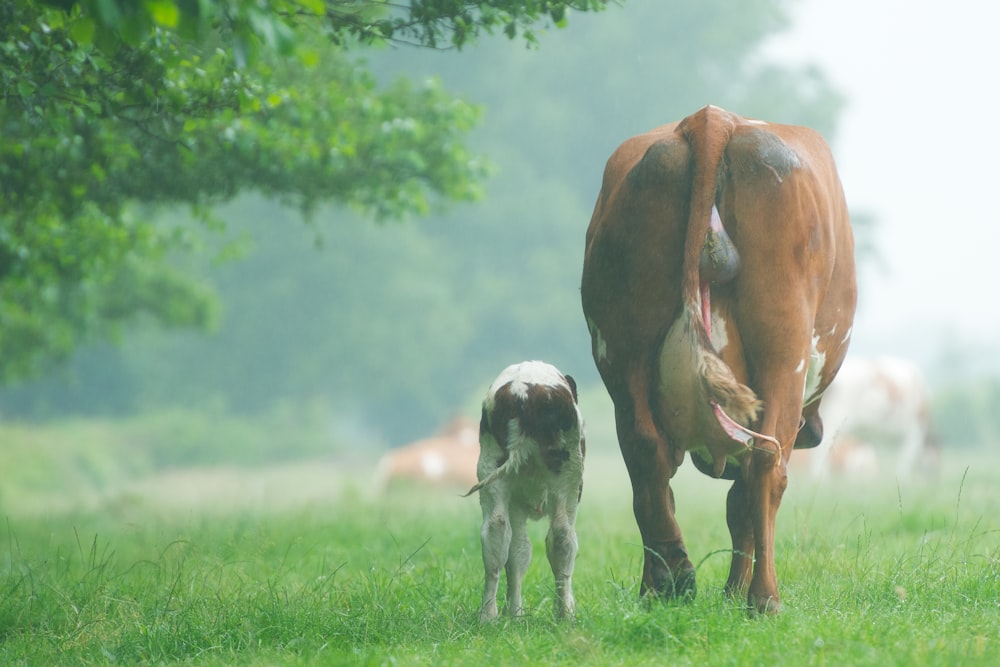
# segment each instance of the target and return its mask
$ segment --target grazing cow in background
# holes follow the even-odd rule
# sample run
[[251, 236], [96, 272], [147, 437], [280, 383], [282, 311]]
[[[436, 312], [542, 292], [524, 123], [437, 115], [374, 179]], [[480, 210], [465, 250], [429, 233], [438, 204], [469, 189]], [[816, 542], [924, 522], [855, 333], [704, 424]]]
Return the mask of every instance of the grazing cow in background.
[[633, 506], [645, 553], [641, 591], [668, 596], [694, 594], [696, 576], [676, 520], [670, 481], [688, 450], [696, 467], [711, 476], [734, 480], [726, 501], [733, 552], [726, 590], [733, 595], [746, 593], [750, 610], [773, 614], [780, 606], [774, 559], [775, 518], [787, 481], [786, 465], [793, 447], [813, 447], [821, 441], [820, 397], [837, 372], [848, 347], [857, 298], [852, 236], [845, 199], [830, 150], [820, 135], [810, 129], [750, 120], [710, 105], [684, 119], [625, 141], [610, 157], [587, 235], [582, 280], [582, 306], [590, 330], [594, 360], [614, 403], [618, 440], [633, 486]]
[[[795, 450], [789, 462], [789, 469], [804, 472], [810, 472], [817, 478], [830, 474], [852, 482], [867, 483], [878, 477], [881, 472], [878, 453], [872, 444], [853, 436], [837, 435], [835, 445], [823, 451], [819, 448]], [[830, 433], [824, 418], [824, 433]]]
[[432, 437], [416, 441], [385, 453], [378, 462], [375, 472], [373, 486], [376, 493], [384, 492], [394, 481], [408, 481], [430, 487], [456, 489], [465, 489], [477, 481], [476, 466], [479, 453], [477, 430], [474, 420], [458, 416]]
[[862, 462], [858, 454], [864, 455], [866, 460], [882, 458], [895, 462], [895, 474], [902, 479], [911, 477], [918, 472], [932, 472], [939, 462], [940, 453], [931, 429], [929, 395], [922, 372], [911, 361], [890, 357], [864, 358], [849, 357], [824, 395], [820, 412], [825, 428], [823, 441], [817, 448], [795, 454], [795, 458], [802, 457], [814, 475], [820, 476], [830, 473], [853, 473], [858, 471]]
[[555, 580], [555, 611], [558, 618], [573, 614], [574, 602], [571, 582], [578, 545], [574, 525], [581, 495], [585, 447], [582, 419], [578, 408], [576, 382], [549, 364], [532, 361], [509, 366], [493, 382], [484, 400], [480, 425], [480, 456], [478, 462], [478, 482], [466, 495], [478, 492], [483, 516], [481, 539], [485, 578], [480, 620], [486, 622], [498, 617], [497, 594], [501, 568], [505, 568], [507, 580], [507, 613], [512, 616], [523, 614], [522, 581], [531, 559], [531, 544], [526, 528], [527, 519], [549, 518], [549, 528], [545, 542], [547, 555]]

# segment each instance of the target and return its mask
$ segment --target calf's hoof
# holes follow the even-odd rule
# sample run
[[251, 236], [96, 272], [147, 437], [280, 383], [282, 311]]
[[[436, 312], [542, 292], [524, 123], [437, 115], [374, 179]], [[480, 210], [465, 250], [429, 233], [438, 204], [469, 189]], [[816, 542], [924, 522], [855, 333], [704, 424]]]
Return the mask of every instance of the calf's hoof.
[[554, 615], [557, 620], [568, 619], [573, 619], [575, 614], [575, 600], [571, 597], [564, 601], [557, 599], [554, 606]]
[[479, 614], [479, 621], [483, 624], [490, 623], [496, 621], [498, 617], [498, 609], [495, 603], [490, 604], [484, 604], [481, 608]]

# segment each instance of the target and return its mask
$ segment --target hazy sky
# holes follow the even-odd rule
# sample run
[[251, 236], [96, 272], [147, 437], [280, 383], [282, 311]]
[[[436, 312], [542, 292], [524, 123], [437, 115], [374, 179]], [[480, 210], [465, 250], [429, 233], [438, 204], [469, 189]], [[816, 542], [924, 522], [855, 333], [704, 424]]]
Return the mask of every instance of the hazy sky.
[[837, 0], [802, 0], [793, 8], [794, 28], [768, 46], [767, 53], [789, 64], [808, 61], [820, 64], [850, 99], [833, 145], [851, 209], [872, 212], [880, 225], [878, 240], [887, 270], [866, 269], [853, 349], [864, 354], [894, 351], [918, 355], [926, 364], [936, 356], [935, 347], [944, 339], [992, 349], [989, 365], [1000, 366], [1000, 193], [996, 183], [1000, 177], [1000, 132], [996, 130], [1000, 79], [1000, 4], [978, 0]]

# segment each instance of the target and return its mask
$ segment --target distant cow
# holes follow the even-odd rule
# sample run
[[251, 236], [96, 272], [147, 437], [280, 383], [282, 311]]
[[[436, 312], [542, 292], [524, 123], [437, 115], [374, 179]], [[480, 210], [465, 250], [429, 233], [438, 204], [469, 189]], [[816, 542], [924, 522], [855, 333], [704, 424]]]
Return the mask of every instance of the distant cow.
[[[835, 445], [827, 449], [800, 449], [795, 451], [789, 461], [789, 469], [804, 472], [810, 472], [817, 478], [829, 475], [859, 483], [866, 483], [878, 477], [882, 471], [875, 445], [854, 436], [841, 434], [837, 436]], [[824, 419], [824, 432], [828, 431]]]
[[853, 240], [846, 203], [830, 151], [821, 136], [810, 129], [746, 119], [710, 105], [684, 119], [625, 141], [610, 157], [587, 235], [582, 281], [582, 305], [590, 331], [595, 362], [614, 403], [619, 444], [632, 482], [634, 511], [643, 542], [644, 560], [641, 591], [669, 596], [694, 594], [696, 576], [676, 520], [670, 481], [688, 450], [695, 465], [706, 474], [733, 480], [726, 507], [734, 554], [725, 590], [732, 595], [746, 593], [751, 610], [770, 613], [780, 608], [774, 558], [775, 517], [787, 482], [786, 464], [793, 447], [813, 447], [821, 441], [820, 397], [837, 372], [848, 347], [856, 304]]
[[432, 437], [416, 441], [389, 451], [382, 456], [376, 468], [373, 485], [376, 492], [382, 492], [395, 481], [408, 481], [427, 486], [442, 488], [464, 489], [477, 482], [476, 467], [479, 451], [476, 425], [473, 419], [458, 417]]
[[851, 474], [859, 468], [858, 454], [863, 453], [870, 459], [894, 460], [896, 476], [907, 479], [920, 471], [931, 471], [937, 465], [939, 457], [938, 447], [931, 431], [929, 396], [923, 375], [918, 367], [907, 360], [890, 357], [864, 358], [848, 357], [835, 380], [825, 392], [820, 412], [825, 428], [823, 441], [816, 449], [794, 454], [805, 458], [815, 476], [832, 472]]
[[507, 614], [514, 616], [522, 614], [522, 581], [531, 559], [531, 543], [526, 530], [527, 519], [549, 518], [549, 528], [545, 543], [547, 556], [555, 579], [555, 612], [560, 618], [574, 613], [574, 600], [571, 583], [578, 546], [574, 525], [581, 495], [585, 447], [582, 419], [577, 404], [577, 389], [573, 378], [542, 362], [532, 361], [509, 366], [493, 382], [484, 400], [480, 425], [480, 456], [478, 462], [478, 482], [467, 495], [478, 492], [483, 516], [481, 539], [485, 578], [480, 620], [486, 622], [498, 616], [497, 595], [500, 572], [505, 567], [507, 580]]

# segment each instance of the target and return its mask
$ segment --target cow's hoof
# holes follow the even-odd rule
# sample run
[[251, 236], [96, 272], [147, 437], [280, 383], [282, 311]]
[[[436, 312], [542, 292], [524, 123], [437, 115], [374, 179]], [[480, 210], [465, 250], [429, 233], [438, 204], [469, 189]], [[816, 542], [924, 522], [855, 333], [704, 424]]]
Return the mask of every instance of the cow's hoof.
[[748, 587], [744, 580], [738, 579], [734, 582], [728, 580], [724, 588], [724, 595], [730, 599], [738, 602], [741, 600], [747, 599], [748, 592]]
[[664, 599], [679, 599], [685, 601], [693, 599], [696, 594], [696, 576], [694, 567], [688, 563], [670, 570], [665, 568], [654, 573], [654, 591], [655, 595]]
[[779, 599], [773, 596], [763, 597], [756, 597], [752, 595], [748, 597], [748, 613], [752, 616], [773, 616], [777, 614], [781, 611], [781, 603]]

